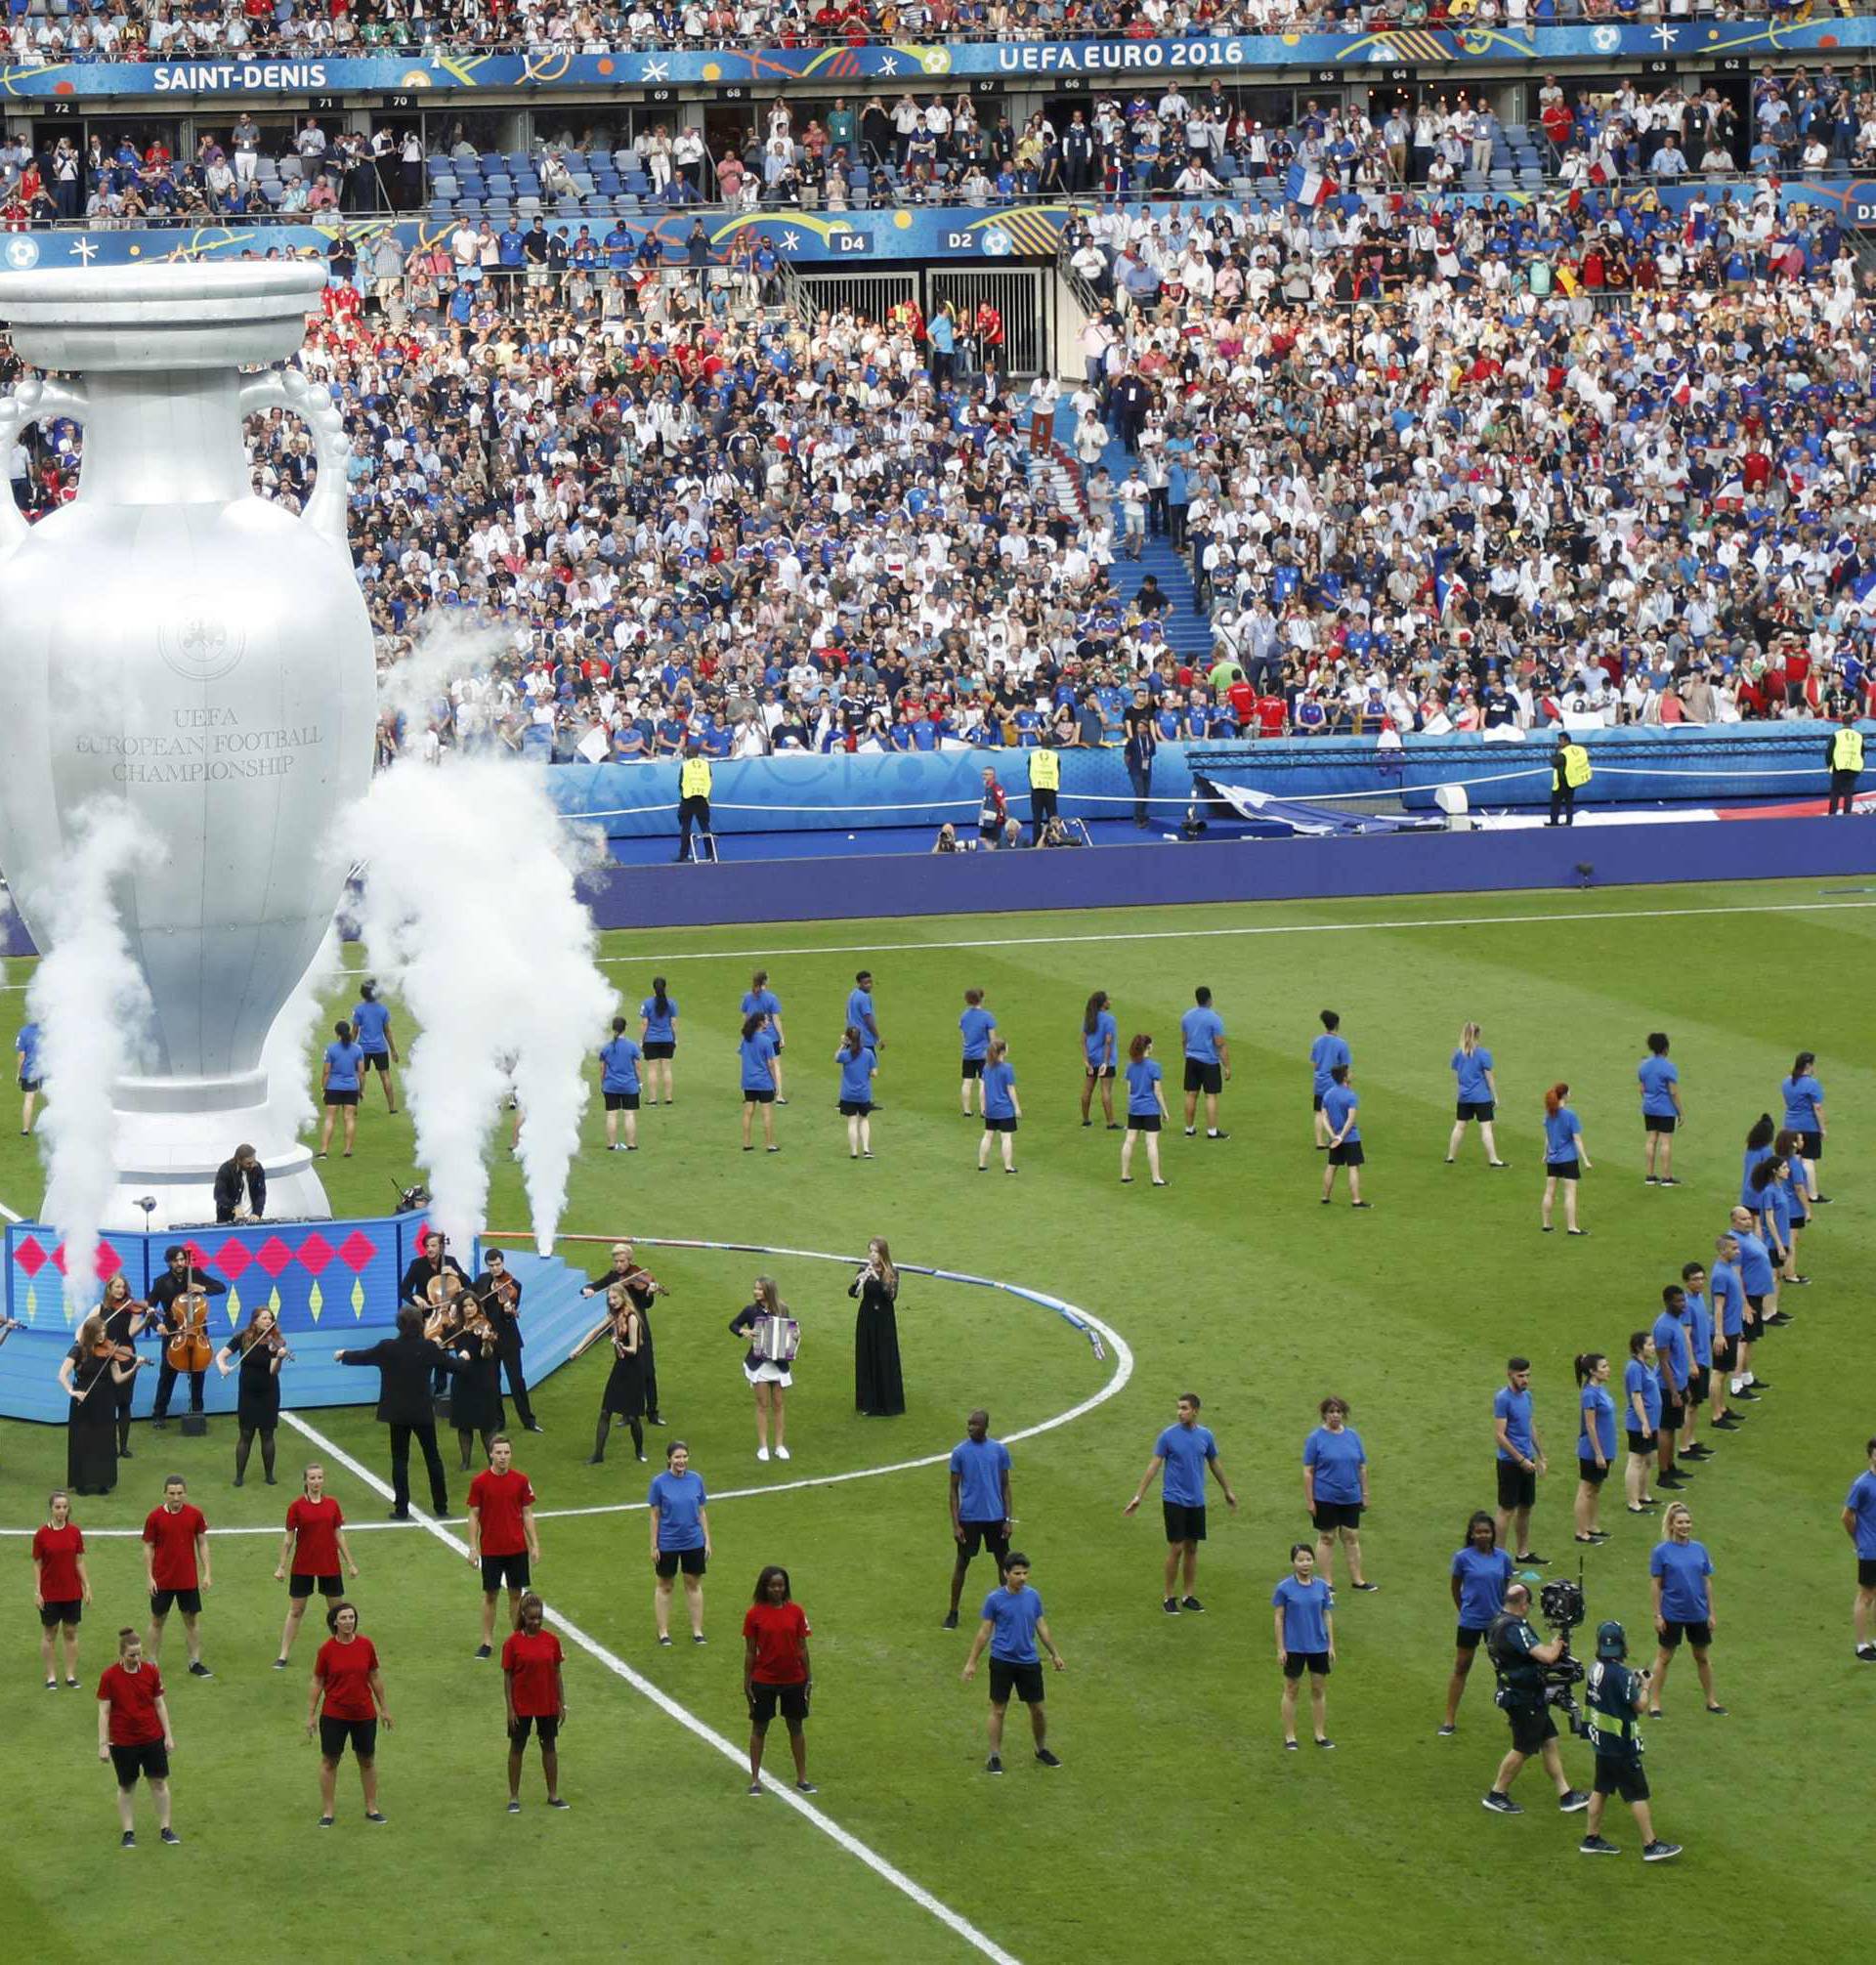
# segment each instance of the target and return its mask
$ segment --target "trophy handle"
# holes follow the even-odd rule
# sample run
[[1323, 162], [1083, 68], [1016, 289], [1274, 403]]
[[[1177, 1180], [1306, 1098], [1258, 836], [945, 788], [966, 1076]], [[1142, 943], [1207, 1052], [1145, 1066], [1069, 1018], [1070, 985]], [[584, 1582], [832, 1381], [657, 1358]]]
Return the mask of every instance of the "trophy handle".
[[[67, 415], [83, 421], [89, 410], [88, 399], [81, 386], [34, 377], [22, 380], [8, 397], [0, 398], [0, 445], [9, 449], [23, 427], [51, 416]], [[31, 528], [8, 490], [0, 498], [0, 560], [10, 556], [28, 536]]]
[[348, 486], [345, 468], [351, 448], [340, 413], [323, 388], [316, 387], [300, 369], [288, 367], [242, 378], [240, 406], [244, 416], [275, 406], [284, 407], [302, 421], [313, 441], [320, 468], [314, 491], [304, 508], [303, 517], [316, 531], [342, 548], [348, 548], [346, 522]]

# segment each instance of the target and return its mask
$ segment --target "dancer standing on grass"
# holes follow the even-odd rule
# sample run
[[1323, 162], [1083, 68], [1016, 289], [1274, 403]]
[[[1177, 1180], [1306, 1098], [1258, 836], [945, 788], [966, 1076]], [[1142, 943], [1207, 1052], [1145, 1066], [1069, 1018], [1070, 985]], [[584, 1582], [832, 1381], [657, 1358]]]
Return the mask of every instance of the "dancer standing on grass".
[[678, 1004], [668, 994], [663, 976], [653, 978], [653, 993], [640, 1004], [640, 1038], [645, 1065], [647, 1102], [655, 1106], [661, 1073], [664, 1105], [673, 1104], [672, 1062], [677, 1045]]
[[1455, 1735], [1458, 1709], [1481, 1641], [1504, 1605], [1505, 1595], [1514, 1573], [1512, 1556], [1500, 1547], [1492, 1515], [1479, 1509], [1470, 1516], [1465, 1545], [1455, 1553], [1450, 1567], [1450, 1589], [1458, 1620], [1455, 1664], [1448, 1684], [1445, 1717], [1437, 1731], [1441, 1738]]
[[1222, 1019], [1212, 1006], [1212, 991], [1202, 986], [1194, 992], [1194, 1006], [1180, 1018], [1185, 1061], [1184, 1084], [1184, 1130], [1186, 1136], [1195, 1136], [1198, 1097], [1205, 1094], [1207, 1136], [1212, 1139], [1226, 1139], [1230, 1135], [1217, 1130], [1217, 1106], [1222, 1085], [1231, 1078], [1229, 1047]]
[[1675, 1452], [1684, 1414], [1690, 1367], [1684, 1291], [1676, 1284], [1662, 1290], [1662, 1308], [1651, 1329], [1661, 1396], [1656, 1447], [1658, 1467], [1656, 1485], [1672, 1490], [1684, 1486], [1687, 1476], [1676, 1467]]
[[41, 1653], [45, 1690], [57, 1691], [56, 1640], [63, 1633], [67, 1687], [78, 1689], [78, 1630], [84, 1609], [93, 1600], [85, 1559], [83, 1533], [70, 1518], [70, 1498], [62, 1488], [49, 1496], [49, 1520], [35, 1532], [30, 1550], [34, 1568], [34, 1602], [41, 1623]]
[[1089, 996], [1084, 1012], [1081, 1035], [1084, 1059], [1084, 1076], [1081, 1096], [1081, 1122], [1084, 1127], [1090, 1127], [1092, 1097], [1098, 1086], [1106, 1130], [1118, 1130], [1114, 1112], [1113, 1082], [1117, 1074], [1118, 1028], [1107, 992], [1098, 989]]
[[989, 1041], [982, 1083], [984, 1128], [978, 1151], [978, 1172], [987, 1171], [993, 1139], [1001, 1137], [1001, 1154], [1004, 1173], [1014, 1175], [1013, 1142], [1021, 1118], [1020, 1100], [1015, 1090], [1015, 1069], [1008, 1061], [1008, 1046], [1000, 1036]]
[[1654, 1466], [1661, 1402], [1656, 1351], [1651, 1331], [1638, 1331], [1631, 1334], [1624, 1383], [1625, 1419], [1628, 1453], [1625, 1474], [1628, 1512], [1635, 1515], [1650, 1513], [1655, 1499], [1646, 1489]]
[[396, 1114], [397, 1087], [394, 1067], [400, 1060], [391, 1025], [391, 1012], [377, 1000], [375, 980], [366, 980], [361, 984], [359, 1003], [355, 1005], [350, 1021], [355, 1040], [362, 1054], [362, 1067], [367, 1072], [376, 1072], [386, 1094], [388, 1114]]
[[1127, 1070], [1128, 1117], [1121, 1151], [1121, 1179], [1125, 1184], [1132, 1180], [1130, 1169], [1136, 1137], [1144, 1133], [1151, 1177], [1155, 1187], [1170, 1184], [1162, 1176], [1160, 1138], [1163, 1127], [1171, 1121], [1164, 1094], [1162, 1066], [1151, 1056], [1153, 1037], [1141, 1032], [1130, 1041]]
[[1709, 1715], [1726, 1716], [1727, 1709], [1717, 1701], [1709, 1654], [1717, 1622], [1713, 1604], [1712, 1577], [1715, 1569], [1705, 1546], [1691, 1538], [1692, 1517], [1686, 1505], [1676, 1501], [1663, 1516], [1666, 1537], [1652, 1552], [1649, 1564], [1654, 1620], [1659, 1642], [1650, 1689], [1648, 1716], [1661, 1718], [1661, 1699], [1672, 1661], [1684, 1636], [1691, 1648]]
[[320, 1750], [320, 1828], [333, 1827], [337, 1770], [349, 1743], [360, 1773], [366, 1822], [383, 1826], [387, 1818], [378, 1811], [375, 1755], [379, 1724], [388, 1731], [393, 1730], [375, 1645], [359, 1631], [359, 1611], [342, 1599], [327, 1609], [328, 1638], [317, 1652], [310, 1680], [306, 1733], [310, 1741], [318, 1731]]
[[320, 1144], [314, 1158], [327, 1158], [337, 1114], [344, 1112], [344, 1158], [354, 1156], [364, 1053], [355, 1041], [351, 1025], [342, 1021], [334, 1025], [335, 1041], [324, 1047], [321, 1074], [322, 1099], [324, 1109]]
[[771, 1563], [760, 1571], [743, 1628], [745, 1644], [744, 1689], [752, 1724], [749, 1744], [750, 1796], [762, 1795], [760, 1775], [767, 1730], [779, 1707], [787, 1729], [796, 1775], [794, 1787], [805, 1795], [819, 1791], [807, 1776], [804, 1724], [808, 1717], [812, 1690], [812, 1674], [808, 1641], [812, 1631], [804, 1610], [793, 1602], [788, 1569]]
[[972, 1083], [978, 1083], [980, 1113], [982, 1101], [981, 1082], [991, 1037], [997, 1027], [996, 1017], [983, 1006], [985, 992], [977, 987], [964, 991], [965, 1007], [959, 1020], [961, 1043], [960, 1094], [962, 1116], [969, 1118], [972, 1113]]
[[98, 1691], [98, 1759], [115, 1769], [122, 1849], [136, 1848], [134, 1795], [139, 1776], [146, 1778], [156, 1810], [161, 1841], [167, 1846], [181, 1843], [172, 1826], [168, 1757], [175, 1745], [161, 1675], [154, 1661], [144, 1658], [142, 1641], [134, 1630], [125, 1626], [118, 1631], [118, 1658], [101, 1677]]
[[1459, 1046], [1449, 1062], [1456, 1078], [1457, 1100], [1455, 1121], [1449, 1139], [1445, 1164], [1455, 1164], [1469, 1123], [1477, 1122], [1489, 1168], [1502, 1169], [1511, 1164], [1499, 1158], [1495, 1140], [1496, 1090], [1493, 1053], [1480, 1044], [1480, 1025], [1470, 1021], [1463, 1026]]
[[1861, 1661], [1876, 1663], [1876, 1435], [1866, 1440], [1866, 1468], [1851, 1485], [1840, 1520], [1855, 1551], [1857, 1587], [1854, 1604], [1854, 1628], [1855, 1655]]
[[1324, 1114], [1324, 1098], [1331, 1087], [1335, 1066], [1349, 1066], [1352, 1060], [1349, 1046], [1339, 1036], [1340, 1016], [1334, 1010], [1325, 1010], [1319, 1013], [1324, 1032], [1312, 1042], [1309, 1054], [1312, 1073], [1312, 1104], [1314, 1115], [1314, 1141], [1317, 1151], [1327, 1151], [1331, 1145], [1332, 1124]]
[[1749, 1371], [1750, 1345], [1744, 1333], [1747, 1307], [1739, 1264], [1740, 1253], [1736, 1240], [1728, 1233], [1716, 1239], [1712, 1280], [1715, 1325], [1715, 1399], [1724, 1405], [1723, 1415], [1714, 1421], [1717, 1430], [1737, 1431], [1744, 1425], [1744, 1416], [1734, 1408], [1734, 1402], [1756, 1402], [1758, 1395], [1744, 1384]]
[[1300, 1679], [1308, 1672], [1313, 1738], [1318, 1749], [1334, 1750], [1326, 1730], [1326, 1680], [1336, 1660], [1333, 1615], [1334, 1595], [1325, 1579], [1315, 1573], [1314, 1549], [1305, 1541], [1291, 1545], [1292, 1573], [1279, 1581], [1271, 1597], [1277, 1656], [1284, 1681], [1281, 1709], [1285, 1750], [1297, 1751], [1296, 1715]]
[[1579, 1483], [1575, 1505], [1575, 1540], [1580, 1544], [1599, 1544], [1607, 1539], [1599, 1522], [1600, 1486], [1605, 1482], [1616, 1449], [1615, 1402], [1608, 1387], [1612, 1369], [1608, 1356], [1599, 1350], [1576, 1355], [1573, 1368], [1579, 1390], [1580, 1428], [1577, 1445]]
[[876, 1052], [883, 1051], [883, 1038], [877, 1022], [873, 994], [874, 977], [871, 971], [864, 969], [856, 973], [854, 988], [849, 992], [844, 1022], [859, 1028], [869, 1047]]
[[360, 1573], [343, 1533], [344, 1516], [339, 1503], [324, 1493], [324, 1468], [314, 1462], [303, 1470], [303, 1495], [289, 1505], [275, 1581], [288, 1580], [289, 1602], [274, 1669], [285, 1669], [307, 1606], [316, 1588], [329, 1604], [342, 1596], [341, 1561], [353, 1579]]
[[1328, 1159], [1324, 1173], [1321, 1205], [1331, 1205], [1338, 1169], [1346, 1168], [1351, 1208], [1366, 1209], [1373, 1205], [1361, 1199], [1360, 1169], [1366, 1161], [1357, 1118], [1358, 1096], [1351, 1086], [1349, 1066], [1338, 1063], [1331, 1072], [1331, 1084], [1323, 1096], [1322, 1117], [1329, 1127]]
[[1566, 1229], [1572, 1237], [1589, 1233], [1577, 1225], [1577, 1188], [1582, 1174], [1592, 1168], [1583, 1140], [1580, 1119], [1568, 1103], [1570, 1087], [1559, 1081], [1544, 1094], [1545, 1166], [1546, 1177], [1542, 1203], [1542, 1228], [1545, 1233], [1553, 1232], [1552, 1212], [1557, 1189], [1561, 1186]]
[[35, 1109], [43, 1089], [43, 1076], [39, 1053], [42, 1038], [40, 1027], [36, 1021], [29, 1021], [21, 1028], [16, 1040], [16, 1065], [19, 1089], [22, 1096], [21, 1132], [21, 1137], [31, 1133]]
[[1066, 1669], [1066, 1658], [1057, 1650], [1045, 1620], [1042, 1599], [1031, 1585], [1028, 1556], [1013, 1551], [1006, 1559], [1002, 1584], [985, 1598], [980, 1624], [961, 1674], [963, 1683], [971, 1681], [986, 1645], [990, 1650], [990, 1700], [987, 1773], [1002, 1774], [1002, 1747], [1007, 1704], [1012, 1692], [1029, 1709], [1037, 1762], [1049, 1769], [1059, 1768], [1061, 1761], [1047, 1748], [1045, 1687], [1037, 1646], [1039, 1638], [1056, 1671]]
[[[1198, 1422], [1202, 1401], [1196, 1392], [1179, 1395], [1175, 1423], [1162, 1430], [1134, 1495], [1123, 1509], [1124, 1516], [1135, 1513], [1154, 1479], [1164, 1469], [1163, 1509], [1167, 1546], [1162, 1609], [1167, 1615], [1205, 1610], [1194, 1593], [1199, 1545], [1207, 1538], [1205, 1479], [1208, 1470], [1218, 1483], [1231, 1511], [1237, 1508], [1237, 1498], [1219, 1463], [1214, 1433]], [[1183, 1595], [1176, 1592], [1182, 1569]]]
[[861, 1031], [850, 1025], [834, 1060], [840, 1069], [838, 1111], [846, 1120], [850, 1159], [872, 1158], [870, 1116], [873, 1110], [872, 1082], [878, 1069], [876, 1054], [865, 1045]]
[[182, 1611], [191, 1676], [206, 1679], [213, 1676], [201, 1660], [199, 1626], [202, 1592], [211, 1586], [207, 1521], [200, 1510], [187, 1500], [187, 1482], [180, 1474], [166, 1477], [163, 1504], [149, 1513], [142, 1529], [150, 1613], [148, 1648], [151, 1663], [158, 1663], [164, 1627], [172, 1606]]
[[739, 1048], [742, 1093], [742, 1150], [753, 1151], [751, 1137], [753, 1110], [760, 1107], [766, 1150], [772, 1153], [780, 1150], [775, 1137], [774, 1109], [777, 1090], [774, 1072], [775, 1041], [759, 1014], [751, 1013], [742, 1023]]
[[[1678, 1458], [1698, 1463], [1714, 1457], [1715, 1449], [1697, 1440], [1699, 1409], [1712, 1396], [1715, 1375], [1711, 1368], [1714, 1351], [1714, 1320], [1707, 1295], [1707, 1273], [1701, 1262], [1686, 1262], [1681, 1272], [1689, 1360], [1689, 1370]], [[1716, 1399], [1712, 1408], [1716, 1419], [1722, 1409]]]
[[[612, 1037], [597, 1051], [601, 1066], [601, 1089], [606, 1118], [607, 1150], [637, 1150], [637, 1116], [641, 1097], [639, 1068], [644, 1052], [640, 1045], [628, 1037], [626, 1019], [620, 1015], [612, 1020]], [[618, 1135], [622, 1113], [625, 1137], [622, 1149]]]
[[990, 1415], [981, 1407], [968, 1414], [966, 1438], [952, 1450], [949, 1472], [949, 1514], [957, 1549], [951, 1580], [950, 1606], [942, 1628], [954, 1631], [958, 1626], [960, 1596], [968, 1568], [980, 1547], [989, 1551], [1002, 1578], [1006, 1562], [1014, 1510], [1011, 1495], [1011, 1458], [1002, 1443], [990, 1437]]
[[670, 1646], [669, 1616], [673, 1578], [682, 1570], [693, 1644], [704, 1645], [703, 1582], [712, 1551], [707, 1515], [707, 1494], [702, 1477], [690, 1469], [688, 1443], [674, 1439], [666, 1448], [667, 1470], [653, 1478], [648, 1489], [651, 1552], [655, 1572], [655, 1621], [659, 1645]]
[[1347, 1425], [1348, 1403], [1333, 1395], [1322, 1399], [1319, 1408], [1320, 1425], [1305, 1439], [1302, 1458], [1305, 1507], [1318, 1533], [1314, 1565], [1329, 1588], [1334, 1589], [1334, 1554], [1339, 1539], [1348, 1554], [1351, 1587], [1366, 1594], [1381, 1587], [1364, 1579], [1359, 1533], [1360, 1516], [1370, 1505], [1368, 1462], [1359, 1434]]
[[1665, 1033], [1654, 1032], [1646, 1037], [1648, 1055], [1638, 1066], [1637, 1077], [1642, 1089], [1642, 1111], [1644, 1128], [1644, 1184], [1680, 1185], [1672, 1175], [1673, 1136], [1683, 1116], [1679, 1086], [1679, 1071], [1668, 1055], [1670, 1040]]
[[1514, 1529], [1514, 1546], [1517, 1562], [1542, 1565], [1546, 1559], [1529, 1551], [1529, 1523], [1539, 1478], [1548, 1466], [1535, 1424], [1533, 1400], [1530, 1388], [1531, 1367], [1528, 1358], [1514, 1355], [1507, 1361], [1507, 1383], [1496, 1391], [1493, 1404], [1498, 1508], [1495, 1526], [1501, 1543]]
[[558, 1793], [558, 1737], [567, 1716], [564, 1683], [564, 1653], [558, 1636], [544, 1628], [544, 1603], [532, 1590], [522, 1596], [517, 1626], [504, 1641], [501, 1656], [507, 1738], [509, 1742], [507, 1814], [521, 1813], [519, 1791], [526, 1747], [531, 1731], [537, 1737], [548, 1808], [563, 1812], [571, 1806]]
[[771, 1068], [776, 1091], [776, 1103], [785, 1105], [789, 1102], [784, 1091], [783, 1068], [780, 1061], [784, 1050], [785, 1031], [782, 1023], [780, 999], [770, 987], [767, 970], [756, 970], [752, 976], [750, 989], [742, 999], [741, 1013], [746, 1018], [752, 1014], [763, 1017], [765, 1028], [774, 1041]]
[[732, 1335], [750, 1338], [744, 1364], [745, 1377], [753, 1391], [758, 1441], [757, 1462], [769, 1462], [769, 1425], [773, 1417], [775, 1459], [785, 1462], [791, 1458], [784, 1440], [786, 1417], [786, 1392], [792, 1383], [789, 1359], [771, 1357], [760, 1346], [758, 1325], [773, 1319], [788, 1319], [789, 1311], [772, 1277], [756, 1277], [753, 1300], [727, 1326]]
[[498, 1433], [490, 1446], [490, 1466], [474, 1477], [467, 1494], [469, 1563], [480, 1568], [483, 1594], [481, 1643], [474, 1656], [481, 1661], [491, 1656], [496, 1601], [504, 1583], [508, 1592], [510, 1628], [518, 1621], [521, 1595], [532, 1583], [532, 1566], [540, 1560], [540, 1549], [533, 1512], [537, 1498], [526, 1474], [512, 1465], [512, 1441]]
[[1809, 1200], [1815, 1205], [1829, 1205], [1830, 1198], [1819, 1191], [1818, 1163], [1823, 1155], [1826, 1132], [1825, 1095], [1823, 1087], [1814, 1074], [1815, 1054], [1809, 1051], [1798, 1052], [1791, 1071], [1779, 1088], [1784, 1104], [1783, 1126], [1798, 1133], [1804, 1190]]

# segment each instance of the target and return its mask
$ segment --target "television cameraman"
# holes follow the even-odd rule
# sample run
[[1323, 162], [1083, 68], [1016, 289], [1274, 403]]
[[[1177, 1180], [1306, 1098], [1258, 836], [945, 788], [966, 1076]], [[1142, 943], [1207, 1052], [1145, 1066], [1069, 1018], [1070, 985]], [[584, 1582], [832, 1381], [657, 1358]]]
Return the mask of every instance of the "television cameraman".
[[1647, 1777], [1642, 1764], [1642, 1742], [1637, 1717], [1648, 1695], [1649, 1672], [1628, 1668], [1625, 1627], [1613, 1620], [1599, 1624], [1597, 1634], [1597, 1659], [1587, 1678], [1588, 1733], [1595, 1751], [1594, 1790], [1589, 1806], [1586, 1834], [1579, 1848], [1584, 1856], [1620, 1855], [1620, 1848], [1599, 1834], [1608, 1796], [1617, 1794], [1630, 1806], [1639, 1831], [1644, 1836], [1643, 1861], [1664, 1861], [1681, 1855], [1682, 1846], [1656, 1839], [1652, 1826]]
[[1513, 1742], [1482, 1804], [1487, 1810], [1503, 1815], [1518, 1815], [1524, 1811], [1510, 1798], [1509, 1789], [1528, 1757], [1538, 1754], [1558, 1794], [1560, 1812], [1573, 1814], [1590, 1806], [1590, 1792], [1572, 1787], [1563, 1771], [1555, 1721], [1548, 1698], [1544, 1667], [1556, 1665], [1568, 1654], [1567, 1631], [1544, 1642], [1527, 1618], [1532, 1599], [1528, 1586], [1515, 1581], [1506, 1589], [1503, 1608], [1487, 1629], [1486, 1645], [1499, 1684], [1497, 1699], [1510, 1721]]

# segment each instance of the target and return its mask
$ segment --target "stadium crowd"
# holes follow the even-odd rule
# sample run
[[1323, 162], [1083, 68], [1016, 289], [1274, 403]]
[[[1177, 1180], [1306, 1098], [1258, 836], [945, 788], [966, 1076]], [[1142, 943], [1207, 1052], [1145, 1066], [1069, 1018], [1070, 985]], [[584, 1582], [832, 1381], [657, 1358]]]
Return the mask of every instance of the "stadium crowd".
[[[346, 408], [358, 575], [388, 663], [439, 620], [454, 625], [430, 728], [401, 733], [407, 745], [492, 744], [568, 758], [789, 750], [1120, 741], [1140, 688], [1162, 736], [1537, 728], [1562, 715], [1665, 723], [1819, 712], [1870, 700], [1876, 564], [1870, 365], [1876, 305], [1832, 216], [1780, 210], [1770, 187], [1672, 213], [1596, 192], [1485, 211], [1340, 199], [1312, 213], [1240, 204], [1171, 213], [1111, 205], [1093, 213], [1073, 261], [1111, 296], [1085, 333], [1086, 379], [1009, 381], [996, 314], [799, 319], [773, 303], [767, 245], [746, 240], [731, 267], [615, 265], [605, 241], [565, 236], [510, 265], [486, 227], [414, 252], [335, 244], [326, 305], [303, 360]], [[16, 495], [31, 511], [70, 496], [83, 433], [61, 422], [33, 429], [9, 461]], [[291, 503], [317, 470], [303, 432], [276, 416], [257, 431], [257, 484]], [[1213, 662], [1169, 646], [1173, 608], [1210, 613]], [[1156, 533], [1181, 554], [1163, 583], [1133, 564]]]

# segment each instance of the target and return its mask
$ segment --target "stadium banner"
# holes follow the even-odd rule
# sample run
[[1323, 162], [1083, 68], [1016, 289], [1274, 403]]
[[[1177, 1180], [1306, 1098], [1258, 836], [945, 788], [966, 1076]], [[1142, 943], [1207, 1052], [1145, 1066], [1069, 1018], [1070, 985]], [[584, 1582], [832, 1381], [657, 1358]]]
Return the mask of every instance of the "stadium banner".
[[[746, 237], [765, 243], [779, 261], [813, 266], [886, 261], [1053, 260], [1077, 208], [1066, 203], [1031, 203], [1001, 207], [889, 208], [838, 214], [795, 211], [737, 213], [696, 206], [618, 219], [544, 214], [550, 230], [575, 241], [583, 227], [600, 249], [596, 272], [627, 271], [647, 233], [659, 238], [667, 266], [686, 263], [691, 226], [703, 219], [714, 264], [728, 263]], [[357, 250], [361, 278], [371, 271], [370, 252], [389, 233], [405, 256], [424, 243], [446, 243], [463, 220], [454, 216], [395, 219], [360, 216], [322, 225], [242, 220], [225, 225], [93, 231], [48, 229], [0, 235], [0, 274], [55, 268], [313, 254], [326, 259], [342, 230]], [[1791, 182], [1780, 187], [1780, 206], [1787, 212], [1825, 209], [1847, 228], [1876, 228], [1876, 178]], [[1700, 194], [1715, 202], [1728, 191], [1736, 203], [1753, 194], [1749, 182], [1640, 188], [1636, 196], [1677, 211]], [[1438, 207], [1531, 203], [1528, 192], [1467, 192], [1428, 200]], [[1160, 219], [1235, 210], [1232, 199], [1202, 199], [1149, 206]], [[1354, 206], [1362, 201], [1346, 194], [1339, 203]]]
[[[1700, 62], [1816, 56], [1828, 59], [1876, 45], [1876, 20], [1863, 17], [1786, 24], [1769, 21], [1655, 22], [1510, 29], [1403, 27], [1373, 32], [806, 46], [789, 48], [628, 50], [577, 55], [546, 48], [516, 53], [430, 52], [321, 59], [271, 57], [146, 63], [15, 63], [0, 69], [0, 90], [15, 100], [391, 96], [398, 99], [474, 91], [599, 91], [703, 86], [726, 93], [801, 84], [924, 87], [956, 81], [1080, 88], [1293, 67], [1413, 73], [1475, 64], [1673, 59]], [[384, 107], [407, 109], [417, 105], [400, 100]]]

